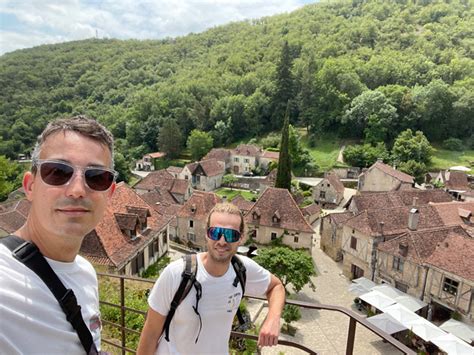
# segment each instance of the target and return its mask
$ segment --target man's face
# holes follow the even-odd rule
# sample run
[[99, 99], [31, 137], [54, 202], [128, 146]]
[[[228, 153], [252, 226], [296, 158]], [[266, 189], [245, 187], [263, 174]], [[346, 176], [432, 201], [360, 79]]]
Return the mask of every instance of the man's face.
[[[206, 236], [208, 251], [208, 253], [211, 259], [216, 262], [223, 263], [229, 262], [231, 260], [232, 256], [236, 254], [238, 246], [242, 243], [242, 237], [238, 242], [230, 243], [226, 242], [223, 236], [217, 241], [211, 240]], [[241, 217], [238, 215], [221, 212], [214, 212], [211, 216], [209, 226], [212, 227], [220, 227], [233, 229], [239, 231], [240, 229]]]
[[[83, 174], [75, 172], [68, 184], [57, 186], [52, 186], [44, 183], [38, 170], [34, 176], [30, 171], [24, 175], [23, 185], [28, 199], [32, 204], [28, 221], [36, 234], [40, 235], [43, 239], [52, 236], [64, 238], [81, 239], [88, 233], [93, 230], [102, 217], [109, 199], [115, 188], [115, 183], [106, 191], [95, 191], [89, 188], [85, 183]], [[111, 154], [107, 147], [89, 138], [74, 132], [67, 131], [56, 133], [48, 137], [42, 147], [39, 158], [59, 160], [81, 167], [94, 166], [111, 168]]]

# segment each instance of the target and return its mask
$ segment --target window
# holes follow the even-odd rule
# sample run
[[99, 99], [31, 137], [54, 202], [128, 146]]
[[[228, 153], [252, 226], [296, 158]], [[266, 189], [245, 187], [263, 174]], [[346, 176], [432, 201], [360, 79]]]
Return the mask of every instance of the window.
[[320, 198], [324, 199], [325, 197], [325, 191], [320, 191]]
[[239, 158], [237, 157], [236, 157], [233, 159], [235, 160], [233, 161], [238, 163], [239, 162]]
[[445, 277], [443, 284], [443, 291], [447, 292], [453, 295], [457, 295], [458, 285], [459, 287], [459, 282], [449, 278]]
[[401, 283], [397, 281], [395, 281], [395, 288], [396, 288], [401, 291], [407, 293], [408, 287], [408, 285]]
[[402, 258], [398, 257], [393, 257], [392, 269], [396, 270], [400, 272], [404, 272], [403, 271], [404, 262]]
[[299, 237], [298, 236], [294, 236], [294, 243], [298, 243], [299, 241]]
[[352, 236], [351, 235], [350, 246], [351, 248], [355, 250], [357, 250], [357, 238], [356, 238]]
[[189, 241], [195, 242], [196, 240], [195, 234], [190, 232], [188, 232], [187, 237]]
[[188, 178], [188, 175], [185, 175], [185, 180], [188, 180], [189, 176]]
[[244, 163], [249, 163], [249, 159], [245, 158], [244, 161]]
[[194, 226], [194, 221], [193, 220], [189, 220], [189, 228], [193, 228]]
[[277, 233], [273, 232], [271, 232], [271, 240], [273, 240], [277, 239]]

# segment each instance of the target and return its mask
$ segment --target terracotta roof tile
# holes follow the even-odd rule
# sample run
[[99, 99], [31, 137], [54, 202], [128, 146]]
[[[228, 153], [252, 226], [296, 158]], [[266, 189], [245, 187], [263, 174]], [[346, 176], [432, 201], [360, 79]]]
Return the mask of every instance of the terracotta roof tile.
[[145, 154], [148, 155], [155, 159], [156, 158], [160, 158], [166, 156], [166, 153], [162, 152], [155, 152], [151, 153]]
[[245, 218], [246, 222], [250, 224], [255, 224], [255, 220], [253, 220], [253, 212], [256, 212], [260, 214], [258, 224], [266, 226], [275, 226], [273, 219], [277, 212], [280, 217], [278, 224], [279, 228], [304, 232], [313, 233], [313, 230], [304, 217], [300, 209], [287, 189], [269, 187], [264, 191], [250, 211], [247, 214]]
[[253, 207], [255, 203], [250, 201], [248, 201], [240, 194], [235, 197], [230, 202], [236, 206], [245, 214]]
[[459, 209], [469, 211], [474, 215], [474, 202], [464, 202], [452, 201], [454, 202], [442, 203], [435, 203], [431, 205], [435, 208], [437, 212], [443, 221], [444, 225], [466, 225], [465, 221], [461, 217]]
[[170, 192], [174, 194], [185, 195], [189, 187], [190, 182], [189, 181], [189, 180], [174, 179], [173, 182], [173, 184], [170, 190]]
[[150, 172], [147, 176], [134, 186], [135, 189], [139, 189], [151, 191], [158, 187], [171, 183], [166, 180], [170, 180], [174, 179], [174, 176], [164, 169], [159, 170]]
[[379, 161], [378, 161], [372, 165], [368, 170], [369, 171], [376, 168], [379, 169], [385, 173], [397, 179], [402, 182], [413, 184], [415, 179], [411, 176], [393, 168]]
[[224, 174], [225, 170], [224, 165], [215, 159], [209, 159], [207, 160], [201, 160], [201, 161], [188, 164], [185, 166], [188, 168], [192, 175], [194, 175], [198, 172], [203, 172], [207, 176], [215, 176], [220, 174]]
[[322, 210], [320, 206], [314, 203], [311, 204], [301, 209], [304, 216], [312, 216], [318, 214], [318, 215], [320, 214]]
[[20, 199], [22, 200], [17, 200], [0, 204], [0, 228], [9, 233], [12, 233], [19, 229], [26, 221], [29, 211], [31, 204], [27, 199]]
[[170, 166], [166, 168], [166, 172], [167, 171], [172, 174], [179, 174], [181, 173], [183, 169], [182, 167]]
[[190, 198], [181, 208], [177, 213], [177, 217], [181, 217], [186, 218], [191, 217], [194, 219], [204, 221], [207, 217], [212, 208], [218, 203], [221, 202], [221, 198], [212, 192], [194, 191]]
[[456, 171], [448, 171], [450, 172], [446, 172], [445, 176], [446, 178], [445, 187], [451, 190], [467, 190], [469, 189], [469, 185], [467, 176], [464, 172]]
[[232, 153], [235, 155], [248, 156], [257, 157], [261, 155], [263, 150], [259, 147], [254, 145], [245, 144], [241, 144], [235, 148]]
[[214, 148], [206, 154], [206, 156], [202, 160], [215, 159], [219, 161], [226, 161], [230, 159], [230, 157], [231, 151], [227, 149], [221, 148]]
[[338, 225], [343, 223], [349, 219], [353, 217], [354, 217], [354, 213], [350, 212], [343, 212], [341, 213], [331, 213], [326, 216], [326, 217], [331, 219], [334, 224]]
[[[335, 173], [331, 172], [324, 178], [327, 179], [332, 187], [339, 193], [344, 193], [345, 188], [338, 176]], [[321, 180], [324, 181], [324, 180], [325, 179]]]
[[266, 150], [264, 151], [263, 152], [262, 157], [264, 158], [276, 160], [279, 160], [279, 152], [268, 151]]

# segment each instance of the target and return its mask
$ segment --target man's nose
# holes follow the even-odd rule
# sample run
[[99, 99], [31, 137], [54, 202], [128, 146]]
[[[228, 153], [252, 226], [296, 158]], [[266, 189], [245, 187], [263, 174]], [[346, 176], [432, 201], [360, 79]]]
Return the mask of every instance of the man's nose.
[[87, 187], [86, 186], [84, 174], [81, 172], [76, 172], [75, 170], [74, 174], [68, 184], [66, 192], [67, 196], [74, 198], [80, 198], [85, 196]]

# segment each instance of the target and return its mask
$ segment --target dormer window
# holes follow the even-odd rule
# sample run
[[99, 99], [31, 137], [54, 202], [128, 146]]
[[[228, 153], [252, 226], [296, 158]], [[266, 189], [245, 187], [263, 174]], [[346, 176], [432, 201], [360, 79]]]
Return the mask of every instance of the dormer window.
[[278, 211], [276, 211], [272, 217], [272, 222], [275, 223], [279, 223], [281, 219], [281, 217]]
[[191, 212], [194, 213], [196, 212], [196, 206], [197, 205], [193, 204], [191, 206]]

